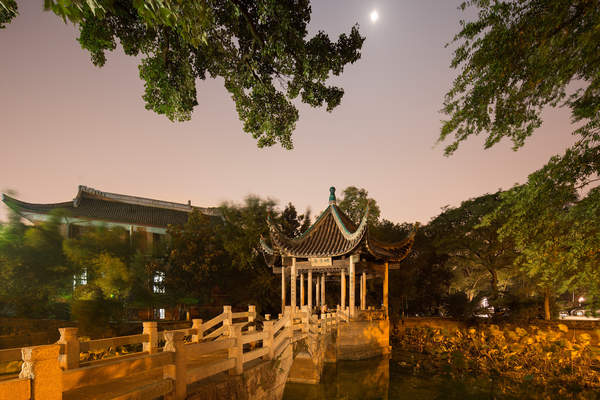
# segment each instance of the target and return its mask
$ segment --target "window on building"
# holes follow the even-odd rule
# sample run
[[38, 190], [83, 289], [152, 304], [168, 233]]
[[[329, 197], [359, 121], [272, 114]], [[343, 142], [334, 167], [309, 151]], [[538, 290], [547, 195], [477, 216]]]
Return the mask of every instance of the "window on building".
[[160, 271], [156, 271], [154, 274], [153, 281], [153, 291], [154, 293], [158, 293], [160, 294], [165, 293], [164, 282], [164, 276], [165, 278], [164, 272]]
[[82, 273], [74, 275], [73, 286], [74, 288], [78, 286], [85, 285], [87, 285], [88, 281], [87, 270], [85, 267], [81, 272]]
[[166, 310], [163, 308], [159, 308], [161, 309], [154, 309], [154, 318], [162, 320], [166, 318]]

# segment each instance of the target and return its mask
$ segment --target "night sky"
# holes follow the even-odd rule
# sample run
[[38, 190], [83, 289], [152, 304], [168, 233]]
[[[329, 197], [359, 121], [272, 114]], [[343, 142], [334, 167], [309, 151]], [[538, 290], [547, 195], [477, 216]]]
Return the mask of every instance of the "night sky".
[[[443, 48], [459, 29], [459, 0], [368, 1], [364, 0], [312, 0], [311, 33], [321, 30], [335, 36], [358, 22], [365, 41], [361, 60], [345, 69], [343, 76], [331, 80], [346, 89], [342, 104], [331, 113], [302, 105], [294, 137], [295, 150], [289, 151], [277, 147], [258, 149], [255, 140], [245, 132], [221, 79], [197, 82], [199, 104], [189, 122], [176, 123], [145, 109], [141, 98], [144, 86], [138, 75], [137, 60], [116, 50], [103, 68], [94, 67], [76, 40], [77, 28], [42, 10], [43, 0], [18, 0], [20, 15], [0, 35], [0, 190], [13, 189], [24, 202], [62, 202], [74, 198], [79, 184], [106, 191], [213, 207], [224, 201], [240, 202], [250, 193], [295, 204], [301, 213], [308, 205], [316, 215], [327, 206], [329, 185], [338, 187], [338, 193], [348, 185], [364, 187], [379, 204], [384, 217], [395, 222], [429, 221], [446, 205], [458, 205], [463, 200], [525, 181], [528, 174], [541, 167], [551, 155], [560, 153], [573, 142], [567, 110], [547, 110], [544, 124], [519, 152], [513, 152], [507, 140], [489, 150], [482, 150], [483, 137], [468, 140], [453, 157], [443, 157], [443, 145], [435, 145], [444, 116], [438, 111], [456, 73], [449, 68], [453, 48]], [[379, 20], [373, 24], [368, 17], [374, 8], [379, 12]]]

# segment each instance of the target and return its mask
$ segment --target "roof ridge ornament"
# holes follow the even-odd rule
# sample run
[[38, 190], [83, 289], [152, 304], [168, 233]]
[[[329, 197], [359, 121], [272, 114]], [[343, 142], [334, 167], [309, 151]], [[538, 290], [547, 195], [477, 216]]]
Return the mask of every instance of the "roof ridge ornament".
[[336, 205], [336, 201], [335, 190], [336, 190], [334, 186], [331, 186], [329, 189], [330, 193], [329, 198], [329, 204], [332, 205]]

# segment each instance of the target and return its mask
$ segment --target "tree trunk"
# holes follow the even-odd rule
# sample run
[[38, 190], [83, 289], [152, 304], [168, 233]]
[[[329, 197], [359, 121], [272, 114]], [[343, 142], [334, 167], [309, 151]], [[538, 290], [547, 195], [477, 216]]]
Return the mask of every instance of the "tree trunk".
[[491, 282], [492, 295], [493, 299], [498, 297], [498, 279], [497, 272], [495, 269], [489, 268], [488, 271], [489, 271], [491, 275], [491, 279], [490, 284]]
[[544, 296], [544, 304], [545, 320], [549, 320], [551, 319], [550, 308], [550, 291], [549, 289], [545, 289]]

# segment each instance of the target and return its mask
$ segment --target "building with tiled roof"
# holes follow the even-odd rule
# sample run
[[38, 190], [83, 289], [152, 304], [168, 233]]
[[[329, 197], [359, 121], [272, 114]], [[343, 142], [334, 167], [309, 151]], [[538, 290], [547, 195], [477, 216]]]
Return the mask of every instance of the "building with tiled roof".
[[197, 210], [204, 214], [212, 216], [219, 216], [219, 208], [208, 208], [192, 206], [190, 202], [184, 204], [107, 192], [84, 186], [79, 186], [77, 194], [72, 201], [47, 204], [28, 203], [3, 194], [2, 201], [8, 206], [24, 218], [35, 224], [47, 220], [51, 214], [61, 211], [61, 217], [64, 218], [65, 236], [70, 236], [85, 227], [92, 226], [122, 227], [131, 232], [145, 232], [150, 235], [165, 235], [169, 225], [182, 225], [186, 223], [189, 215], [193, 210]]
[[361, 310], [366, 310], [366, 280], [374, 278], [383, 278], [384, 303], [383, 308], [387, 315], [388, 301], [388, 269], [397, 269], [409, 253], [414, 242], [414, 231], [405, 240], [395, 243], [384, 243], [374, 238], [370, 231], [368, 223], [368, 205], [358, 226], [337, 206], [335, 195], [335, 188], [330, 188], [329, 205], [306, 232], [295, 238], [288, 237], [269, 219], [269, 244], [266, 238], [261, 238], [261, 246], [267, 262], [276, 273], [282, 273], [282, 309], [286, 306], [286, 275], [290, 276], [291, 294], [290, 305], [294, 308], [296, 304], [296, 276], [300, 273], [300, 286], [301, 290], [300, 305], [304, 306], [304, 273], [308, 274], [308, 306], [312, 308], [312, 273], [318, 274], [316, 282], [316, 303], [325, 306], [325, 279], [341, 279], [341, 307], [345, 308], [346, 286], [346, 274], [350, 278], [349, 299], [349, 313], [352, 318], [355, 314], [354, 305], [354, 284], [355, 274], [360, 274]]

